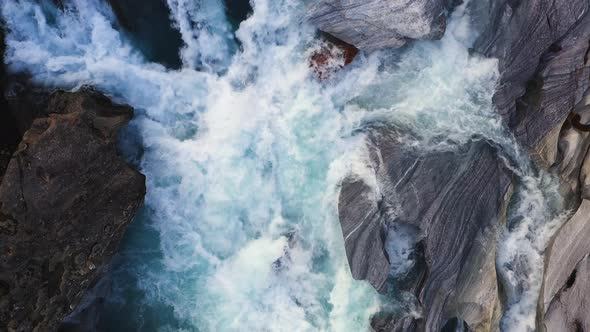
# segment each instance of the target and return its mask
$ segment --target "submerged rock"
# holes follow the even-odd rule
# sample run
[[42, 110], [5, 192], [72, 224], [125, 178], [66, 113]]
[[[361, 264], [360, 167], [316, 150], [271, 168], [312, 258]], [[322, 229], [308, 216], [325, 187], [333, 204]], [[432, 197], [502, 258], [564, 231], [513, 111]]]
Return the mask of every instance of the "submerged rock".
[[368, 51], [388, 47], [399, 47], [404, 45], [408, 39], [439, 39], [444, 35], [446, 24], [446, 14], [449, 0], [396, 0], [384, 1], [332, 0], [322, 0], [309, 6], [308, 19], [319, 29], [361, 49]]
[[90, 89], [72, 93], [57, 91], [50, 96], [40, 118], [35, 119], [12, 156], [0, 187], [0, 283], [2, 287], [0, 303], [0, 322], [11, 331], [55, 331], [62, 319], [76, 307], [86, 290], [94, 284], [114, 253], [127, 226], [142, 203], [146, 188], [144, 176], [130, 167], [119, 157], [116, 147], [117, 131], [133, 117], [131, 107], [113, 104], [108, 98]]

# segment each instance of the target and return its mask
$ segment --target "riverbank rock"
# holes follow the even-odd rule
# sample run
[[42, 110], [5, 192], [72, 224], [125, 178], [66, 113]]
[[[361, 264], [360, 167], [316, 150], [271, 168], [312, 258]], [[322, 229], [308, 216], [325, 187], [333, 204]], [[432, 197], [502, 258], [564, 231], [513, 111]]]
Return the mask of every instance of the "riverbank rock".
[[[587, 56], [589, 46], [587, 41], [590, 37], [590, 15], [587, 15], [590, 5], [587, 0], [529, 0], [525, 1], [490, 1], [487, 8], [477, 10], [491, 13], [489, 23], [476, 43], [475, 49], [487, 56], [499, 59], [501, 77], [494, 98], [494, 104], [521, 144], [535, 154], [540, 165], [546, 168], [550, 167], [555, 161], [559, 129], [570, 113], [581, 100], [589, 85], [590, 72]], [[474, 2], [474, 5], [486, 4], [486, 2]]]
[[588, 215], [590, 208], [587, 199], [588, 187], [590, 134], [587, 125], [590, 121], [590, 63], [588, 57], [590, 49], [590, 3], [586, 0], [528, 0], [524, 1], [489, 1], [487, 10], [491, 15], [491, 20], [476, 44], [476, 49], [485, 54], [499, 59], [501, 78], [494, 99], [494, 104], [521, 145], [530, 151], [538, 166], [559, 176], [562, 184], [560, 189], [566, 201], [566, 208], [577, 213], [555, 234], [546, 253], [544, 282], [538, 305], [537, 328], [542, 331], [584, 331], [590, 328], [587, 316], [590, 285], [588, 281], [588, 255], [590, 251], [587, 240], [590, 235]]
[[319, 44], [311, 54], [309, 61], [310, 68], [319, 80], [325, 80], [330, 78], [330, 76], [347, 65], [351, 64], [357, 55], [359, 50], [353, 46], [328, 35], [324, 35], [319, 39]]
[[388, 47], [401, 47], [410, 39], [440, 39], [444, 34], [446, 26], [446, 16], [449, 0], [394, 0], [384, 1], [332, 0], [322, 0], [309, 6], [307, 17], [317, 28], [362, 50], [370, 51]]
[[96, 282], [103, 268], [113, 255], [128, 224], [143, 201], [145, 189], [145, 177], [127, 165], [116, 152], [117, 131], [133, 117], [133, 111], [130, 107], [114, 104], [106, 97], [92, 90], [86, 89], [73, 93], [56, 91], [48, 97], [46, 106], [25, 133], [9, 163], [0, 186], [0, 325], [7, 326], [8, 331], [55, 331], [62, 319], [76, 307], [87, 289]]
[[590, 256], [586, 255], [576, 266], [566, 283], [562, 287], [557, 294], [555, 300], [551, 302], [544, 317], [543, 324], [544, 331], [588, 331], [590, 328], [590, 319], [587, 314], [590, 310]]
[[345, 180], [342, 186], [339, 205], [340, 217], [348, 260], [354, 278], [368, 280], [378, 291], [385, 292], [391, 263], [383, 244], [388, 226], [397, 224], [410, 225], [418, 230], [418, 246], [424, 261], [423, 279], [411, 284], [403, 290], [414, 294], [422, 307], [422, 318], [402, 317], [410, 330], [438, 331], [454, 318], [464, 321], [470, 328], [480, 331], [489, 330], [499, 317], [495, 311], [499, 303], [495, 266], [495, 251], [497, 237], [511, 182], [511, 174], [504, 168], [495, 148], [485, 141], [475, 141], [454, 151], [428, 152], [413, 151], [400, 145], [394, 132], [382, 130], [371, 135], [371, 158], [378, 185], [376, 189], [361, 181]]

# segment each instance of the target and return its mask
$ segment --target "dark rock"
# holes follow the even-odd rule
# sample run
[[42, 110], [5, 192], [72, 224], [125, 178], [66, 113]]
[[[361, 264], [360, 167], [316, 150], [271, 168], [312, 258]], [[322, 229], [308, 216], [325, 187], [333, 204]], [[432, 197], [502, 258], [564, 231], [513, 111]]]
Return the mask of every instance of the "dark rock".
[[450, 1], [444, 0], [395, 0], [383, 1], [333, 0], [322, 0], [309, 6], [308, 13], [308, 18], [317, 28], [361, 49], [369, 51], [387, 47], [399, 47], [404, 45], [408, 39], [439, 39], [444, 35], [446, 24], [446, 12]]
[[[9, 110], [9, 105], [3, 94], [7, 81], [7, 80], [3, 61], [0, 65], [0, 92], [2, 92], [0, 95], [0, 181], [9, 162], [11, 154], [16, 148], [22, 136], [19, 132], [14, 124], [16, 121], [13, 115]], [[4, 30], [2, 26], [0, 26], [0, 55], [4, 54], [5, 45], [4, 42]]]
[[[383, 249], [384, 225], [394, 222], [418, 226], [421, 234], [427, 273], [423, 280], [407, 291], [413, 292], [423, 306], [424, 317], [413, 324], [413, 329], [439, 331], [448, 319], [455, 317], [463, 320], [474, 329], [491, 328], [498, 303], [498, 293], [495, 269], [495, 246], [502, 214], [511, 182], [511, 176], [504, 168], [495, 148], [483, 141], [474, 141], [456, 151], [446, 151], [422, 153], [406, 149], [397, 142], [395, 132], [381, 131], [372, 136], [370, 145], [375, 147], [372, 152], [372, 166], [375, 171], [379, 188], [375, 191], [361, 181], [349, 179], [343, 183], [339, 205], [340, 217], [348, 260], [354, 278], [367, 280], [379, 291], [385, 291], [389, 270], [388, 259]], [[410, 326], [411, 321], [403, 324]]]
[[590, 327], [584, 313], [588, 312], [587, 300], [590, 295], [586, 276], [574, 290], [570, 284], [590, 250], [587, 239], [590, 234], [588, 226], [588, 202], [581, 200], [587, 198], [590, 169], [588, 151], [590, 139], [585, 129], [590, 120], [590, 70], [588, 54], [590, 47], [590, 16], [588, 12], [590, 4], [587, 0], [525, 0], [521, 1], [491, 1], [488, 8], [493, 17], [475, 47], [486, 55], [499, 58], [501, 77], [499, 86], [494, 98], [494, 103], [519, 142], [530, 151], [538, 165], [559, 175], [562, 182], [561, 191], [565, 198], [568, 209], [578, 210], [576, 214], [560, 229], [551, 243], [546, 255], [544, 283], [539, 301], [538, 314], [539, 329], [549, 331], [586, 330]]
[[0, 280], [4, 294], [0, 303], [0, 325], [6, 325], [9, 331], [55, 331], [64, 317], [78, 305], [86, 290], [94, 284], [114, 253], [127, 225], [131, 221], [145, 194], [145, 179], [141, 174], [131, 168], [118, 156], [116, 148], [117, 131], [133, 117], [132, 108], [111, 103], [109, 99], [91, 90], [83, 90], [73, 93], [57, 91], [47, 99], [47, 108], [40, 113], [47, 116], [35, 119], [11, 159], [0, 187]]

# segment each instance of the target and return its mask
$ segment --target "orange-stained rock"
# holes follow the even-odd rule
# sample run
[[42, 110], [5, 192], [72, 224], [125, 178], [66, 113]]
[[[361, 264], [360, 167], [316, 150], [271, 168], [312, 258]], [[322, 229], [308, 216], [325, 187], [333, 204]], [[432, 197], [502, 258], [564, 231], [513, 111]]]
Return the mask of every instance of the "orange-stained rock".
[[351, 63], [359, 52], [357, 48], [340, 40], [328, 35], [322, 36], [322, 43], [318, 50], [314, 51], [311, 55], [310, 60], [310, 67], [321, 81], [322, 80], [329, 78], [330, 74], [338, 70]]

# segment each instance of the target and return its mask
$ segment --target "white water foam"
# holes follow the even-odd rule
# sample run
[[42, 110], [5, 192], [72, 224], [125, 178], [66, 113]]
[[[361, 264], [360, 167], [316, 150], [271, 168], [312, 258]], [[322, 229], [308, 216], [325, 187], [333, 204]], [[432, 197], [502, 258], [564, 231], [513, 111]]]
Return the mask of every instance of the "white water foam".
[[[244, 49], [229, 61], [229, 47], [218, 39], [203, 50], [202, 33], [182, 32], [187, 47], [183, 50], [184, 69], [170, 72], [158, 65], [146, 63], [113, 26], [109, 8], [99, 1], [75, 0], [50, 23], [51, 11], [31, 1], [3, 2], [2, 13], [11, 28], [8, 40], [7, 62], [13, 71], [29, 71], [38, 84], [71, 88], [91, 84], [138, 109], [133, 125], [138, 128], [144, 151], [140, 166], [148, 181], [147, 205], [152, 214], [151, 219], [159, 234], [164, 270], [145, 273], [140, 283], [145, 289], [147, 302], [162, 302], [174, 308], [175, 317], [184, 325], [215, 331], [271, 331], [366, 330], [370, 315], [378, 309], [378, 295], [365, 283], [352, 281], [346, 262], [336, 210], [337, 185], [343, 175], [333, 173], [350, 169], [354, 163], [331, 164], [342, 157], [351, 146], [358, 145], [359, 138], [346, 138], [360, 122], [361, 112], [341, 112], [342, 96], [357, 96], [351, 84], [323, 86], [308, 69], [308, 46], [313, 43], [314, 31], [296, 22], [303, 7], [297, 1], [253, 0], [254, 13], [236, 33]], [[195, 18], [196, 7], [222, 5], [216, 2], [191, 2], [194, 8], [183, 8], [190, 2], [170, 1], [174, 18], [182, 30], [190, 25], [185, 20], [219, 19], [220, 7], [206, 7], [217, 15]], [[371, 76], [377, 67], [368, 61], [366, 65], [352, 70], [351, 77]], [[219, 77], [217, 64], [227, 63], [227, 73]], [[207, 22], [211, 26], [226, 26], [217, 22]], [[203, 71], [194, 71], [200, 66], [210, 67]]]
[[[133, 123], [144, 149], [140, 170], [148, 177], [148, 195], [146, 199], [152, 225], [159, 232], [163, 269], [145, 266], [140, 284], [146, 293], [146, 302], [160, 302], [174, 308], [174, 316], [186, 326], [207, 330], [256, 331], [366, 331], [370, 315], [378, 309], [380, 299], [368, 285], [352, 280], [346, 263], [336, 209], [339, 181], [352, 171], [378, 189], [367, 159], [362, 136], [350, 134], [367, 122], [388, 122], [409, 133], [402, 143], [423, 149], [449, 149], [478, 135], [498, 143], [515, 162], [524, 188], [515, 215], [524, 216], [518, 225], [507, 231], [500, 242], [498, 265], [507, 285], [527, 291], [509, 291], [510, 304], [503, 325], [503, 330], [517, 330], [535, 314], [529, 304], [537, 301], [542, 251], [551, 229], [552, 214], [542, 208], [553, 203], [554, 186], [542, 186], [545, 176], [535, 174], [493, 111], [491, 98], [497, 76], [496, 61], [469, 55], [468, 48], [474, 39], [464, 5], [455, 13], [445, 37], [439, 42], [418, 42], [405, 51], [382, 52], [357, 59], [353, 65], [324, 82], [318, 82], [310, 72], [308, 59], [315, 45], [313, 30], [300, 20], [304, 8], [296, 0], [253, 0], [253, 15], [243, 22], [236, 34], [242, 49], [233, 44], [220, 0], [189, 1], [167, 0], [186, 46], [182, 52], [184, 68], [174, 72], [147, 62], [113, 26], [114, 14], [99, 0], [72, 0], [63, 14], [49, 5], [48, 1], [2, 1], [2, 14], [9, 27], [6, 60], [11, 71], [28, 71], [37, 84], [74, 89], [87, 83], [136, 108], [137, 116]], [[527, 261], [527, 273], [512, 273], [511, 261]]]

